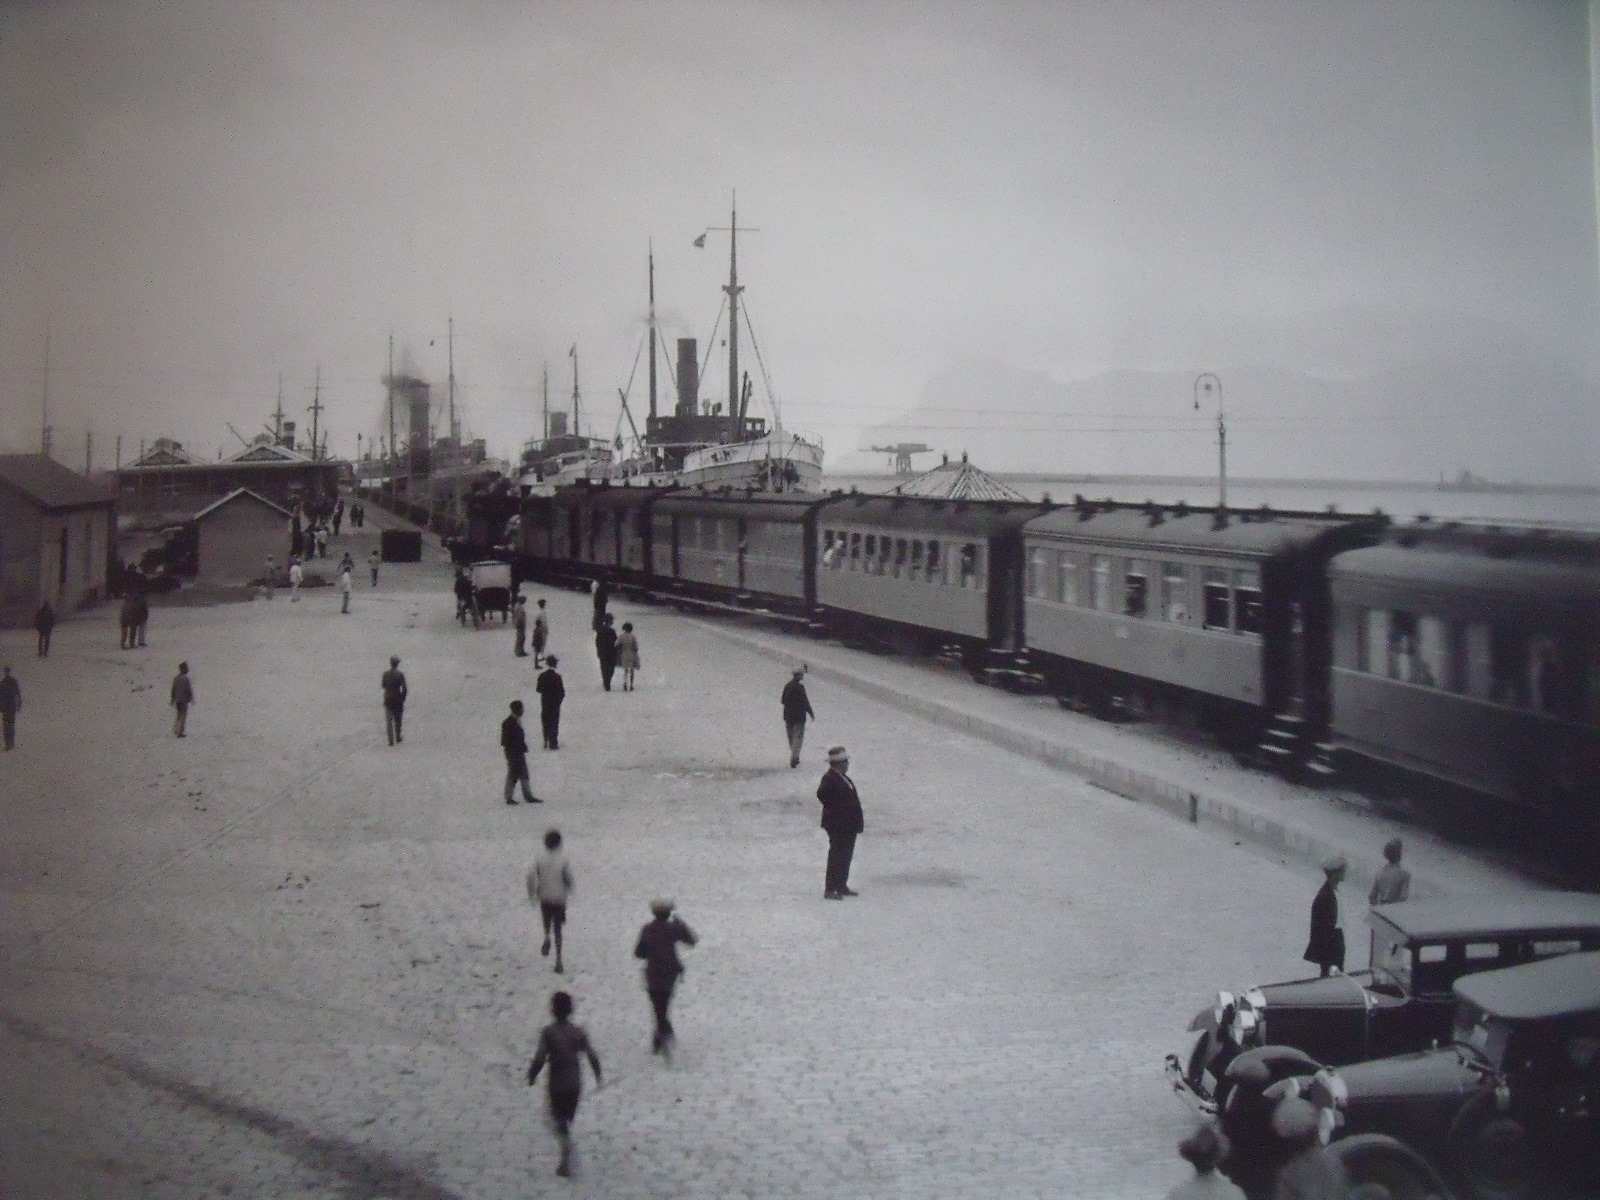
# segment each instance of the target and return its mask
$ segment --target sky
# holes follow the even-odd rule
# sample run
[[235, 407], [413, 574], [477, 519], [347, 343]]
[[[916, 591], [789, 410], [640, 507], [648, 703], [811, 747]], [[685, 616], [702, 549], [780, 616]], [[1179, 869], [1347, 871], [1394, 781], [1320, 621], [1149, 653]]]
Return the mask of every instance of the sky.
[[[0, 449], [37, 447], [49, 340], [48, 403], [58, 458], [81, 467], [90, 429], [97, 467], [165, 435], [209, 459], [260, 431], [278, 399], [305, 425], [318, 369], [333, 453], [349, 455], [382, 429], [388, 344], [444, 398], [450, 321], [462, 424], [505, 456], [540, 429], [540, 370], [548, 363], [553, 404], [569, 407], [576, 344], [587, 431], [611, 436], [645, 331], [647, 246], [653, 244], [663, 334], [710, 339], [727, 273], [727, 233], [718, 231], [738, 195], [740, 280], [782, 423], [824, 441], [831, 470], [882, 462], [855, 450], [981, 361], [1069, 386], [1105, 373], [1164, 372], [1173, 378], [1173, 435], [1204, 469], [1211, 415], [1191, 411], [1192, 376], [1422, 379], [1412, 397], [1436, 428], [1482, 425], [1485, 401], [1452, 385], [1463, 369], [1515, 380], [1531, 363], [1558, 416], [1517, 422], [1511, 394], [1473, 468], [1485, 475], [1600, 483], [1600, 254], [1596, 234], [1596, 99], [1589, 4], [1551, 0], [1056, 0], [1049, 2], [470, 3], [108, 2], [0, 4]], [[995, 470], [1025, 464], [1039, 416], [975, 385], [969, 407], [994, 431], [1016, 430]], [[1294, 427], [1309, 439], [1343, 421], [1352, 476], [1393, 429], [1332, 412]], [[1140, 466], [1138, 429], [1097, 449], [1094, 467]], [[1271, 418], [1275, 395], [1228, 395], [1241, 429]], [[715, 355], [703, 394], [723, 398], [727, 367]], [[641, 422], [647, 403], [642, 362], [629, 401]]]

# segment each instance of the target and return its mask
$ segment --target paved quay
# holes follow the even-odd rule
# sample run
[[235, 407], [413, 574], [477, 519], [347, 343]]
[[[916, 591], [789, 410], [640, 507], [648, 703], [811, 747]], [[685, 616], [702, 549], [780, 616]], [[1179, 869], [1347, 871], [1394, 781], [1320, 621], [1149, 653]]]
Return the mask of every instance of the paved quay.
[[[1119, 796], [890, 693], [940, 698], [1026, 730], [1031, 703], [917, 666], [798, 639], [817, 713], [800, 769], [790, 771], [777, 703], [790, 647], [783, 636], [619, 601], [612, 610], [638, 627], [644, 664], [637, 692], [601, 692], [583, 594], [545, 589], [568, 692], [560, 752], [530, 755], [540, 807], [503, 805], [497, 733], [509, 699], [524, 698], [536, 734], [532, 660], [512, 658], [510, 628], [463, 629], [454, 621], [447, 569], [432, 542], [421, 565], [389, 565], [343, 617], [335, 588], [217, 607], [156, 607], [146, 650], [118, 651], [111, 609], [64, 621], [48, 661], [34, 658], [31, 632], [0, 632], [0, 653], [19, 669], [26, 698], [16, 752], [0, 758], [0, 953], [6, 964], [0, 998], [0, 1195], [26, 1197], [1140, 1197], [1162, 1194], [1188, 1170], [1172, 1149], [1190, 1122], [1162, 1080], [1161, 1055], [1185, 1046], [1188, 1018], [1217, 989], [1297, 975], [1317, 872], [1294, 857]], [[554, 1176], [555, 1144], [523, 1075], [555, 987], [568, 988], [606, 1066], [605, 1087], [588, 1087], [576, 1126], [577, 1178]], [[649, 1053], [649, 1011], [630, 950], [652, 895], [670, 893], [699, 937], [674, 1009], [680, 1047], [670, 1066]], [[814, 795], [827, 744], [848, 742], [867, 815], [848, 902], [820, 900], [825, 841]], [[550, 824], [564, 831], [576, 879], [564, 977], [551, 973], [521, 881]], [[412, 687], [403, 746], [385, 746], [377, 676], [396, 653]], [[198, 692], [186, 739], [172, 738], [165, 690], [179, 659], [190, 661]], [[371, 532], [336, 539], [363, 561]], [[1040, 706], [1033, 717], [1076, 725], [1073, 715]]]

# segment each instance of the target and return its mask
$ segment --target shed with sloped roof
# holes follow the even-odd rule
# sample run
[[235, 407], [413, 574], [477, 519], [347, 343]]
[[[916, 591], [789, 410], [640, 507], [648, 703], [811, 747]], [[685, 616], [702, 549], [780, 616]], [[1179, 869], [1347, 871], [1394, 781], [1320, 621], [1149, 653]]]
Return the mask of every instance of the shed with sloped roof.
[[59, 615], [105, 596], [114, 535], [114, 492], [101, 480], [86, 478], [43, 454], [0, 454], [0, 625], [16, 627], [30, 624], [41, 604], [47, 600]]

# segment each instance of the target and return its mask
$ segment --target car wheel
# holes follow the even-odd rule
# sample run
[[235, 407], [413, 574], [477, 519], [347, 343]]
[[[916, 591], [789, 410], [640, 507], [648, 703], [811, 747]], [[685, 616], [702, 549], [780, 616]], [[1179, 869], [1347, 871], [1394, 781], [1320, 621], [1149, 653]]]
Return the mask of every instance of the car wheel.
[[1523, 1200], [1533, 1193], [1533, 1162], [1526, 1130], [1520, 1121], [1495, 1109], [1492, 1095], [1485, 1093], [1471, 1099], [1453, 1122], [1449, 1137], [1451, 1160], [1469, 1194], [1476, 1200]]
[[1433, 1169], [1423, 1157], [1394, 1138], [1379, 1134], [1361, 1134], [1334, 1142], [1328, 1149], [1344, 1166], [1353, 1186], [1347, 1198], [1363, 1194], [1360, 1189], [1369, 1189], [1365, 1194], [1375, 1197], [1381, 1194], [1395, 1200], [1433, 1200], [1446, 1194], [1445, 1186]]

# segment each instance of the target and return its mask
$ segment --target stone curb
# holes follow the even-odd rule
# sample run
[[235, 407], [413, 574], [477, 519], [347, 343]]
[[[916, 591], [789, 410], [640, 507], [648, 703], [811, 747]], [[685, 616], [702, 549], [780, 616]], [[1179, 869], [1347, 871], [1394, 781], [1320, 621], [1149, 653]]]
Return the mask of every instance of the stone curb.
[[[1341, 854], [1349, 865], [1346, 878], [1353, 884], [1370, 885], [1374, 874], [1361, 866], [1373, 855], [1367, 847], [1355, 849], [1332, 842], [1303, 826], [1204, 791], [1182, 786], [1164, 778], [926, 697], [919, 696], [837, 666], [808, 662], [808, 671], [868, 697], [947, 728], [955, 729], [1050, 766], [1080, 775], [1099, 788], [1133, 801], [1152, 805], [1192, 824], [1218, 827], [1232, 836], [1286, 857], [1316, 866], [1332, 854]], [[792, 665], [798, 654], [712, 623], [696, 621], [701, 628], [767, 658]], [[1410, 860], [1414, 900], [1451, 895], [1452, 889]]]

